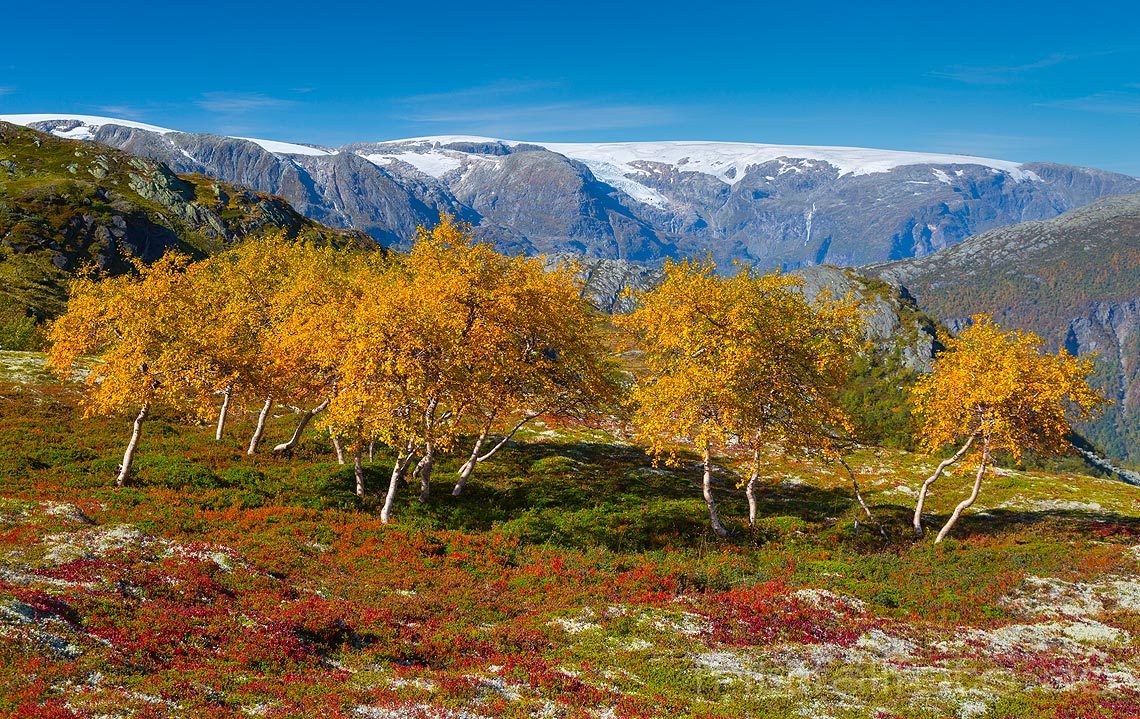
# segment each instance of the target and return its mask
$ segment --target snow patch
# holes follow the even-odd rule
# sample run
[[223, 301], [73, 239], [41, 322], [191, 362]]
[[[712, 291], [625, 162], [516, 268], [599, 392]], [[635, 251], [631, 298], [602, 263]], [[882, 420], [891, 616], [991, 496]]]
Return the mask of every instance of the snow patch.
[[[1020, 163], [961, 155], [899, 151], [864, 148], [693, 141], [677, 142], [581, 143], [533, 143], [582, 162], [594, 170], [594, 165], [611, 164], [623, 177], [638, 171], [631, 163], [645, 161], [670, 164], [682, 171], [699, 172], [715, 176], [729, 184], [735, 184], [745, 175], [749, 167], [782, 160], [780, 173], [801, 172], [814, 167], [813, 160], [834, 166], [840, 175], [863, 175], [889, 171], [900, 166], [924, 164], [953, 165], [979, 165], [1010, 174], [1016, 181], [1039, 179], [1034, 173], [1021, 169]], [[793, 159], [801, 162], [786, 162]]]
[[327, 149], [307, 145], [264, 139], [245, 137], [235, 137], [235, 139], [239, 139], [251, 142], [274, 154], [321, 156], [328, 156], [336, 153]]
[[0, 116], [0, 120], [14, 124], [26, 126], [42, 122], [62, 122], [73, 121], [81, 124], [77, 127], [66, 131], [52, 132], [58, 136], [76, 139], [89, 139], [95, 135], [93, 131], [105, 125], [113, 125], [137, 129], [162, 134], [178, 132], [171, 129], [134, 121], [90, 115], [76, 114], [7, 114]]
[[401, 161], [411, 165], [421, 172], [437, 179], [448, 173], [461, 167], [464, 162], [453, 155], [442, 152], [431, 152], [423, 153], [407, 152], [409, 153], [390, 154], [374, 153], [360, 155], [365, 159], [380, 167], [385, 167], [396, 161]]
[[[645, 174], [636, 163], [649, 162], [671, 165], [681, 172], [696, 172], [713, 176], [728, 184], [738, 183], [751, 167], [777, 161], [782, 165], [779, 174], [804, 172], [815, 169], [820, 162], [835, 168], [840, 176], [882, 173], [907, 165], [969, 165], [987, 167], [994, 174], [1006, 173], [1016, 181], [1043, 181], [1036, 173], [1023, 169], [1021, 163], [974, 156], [867, 148], [708, 141], [665, 141], [661, 142], [565, 143], [527, 142], [586, 164], [596, 176], [642, 202], [661, 207], [669, 202], [663, 195], [631, 178]], [[48, 121], [76, 121], [80, 126], [60, 132], [77, 139], [89, 139], [94, 129], [110, 124], [165, 134], [177, 131], [140, 122], [88, 115], [60, 114], [0, 114], [0, 120], [26, 125]], [[519, 141], [464, 135], [442, 135], [386, 141], [377, 144], [418, 148], [437, 158], [478, 154], [441, 150], [438, 146], [454, 143], [500, 143], [511, 148], [524, 143]], [[287, 155], [331, 155], [333, 151], [308, 145], [253, 138], [238, 138], [254, 142], [273, 153]], [[938, 182], [947, 182], [950, 178], [944, 171], [934, 171]], [[391, 153], [415, 164], [405, 156], [417, 153]], [[437, 159], [422, 162], [441, 162]]]

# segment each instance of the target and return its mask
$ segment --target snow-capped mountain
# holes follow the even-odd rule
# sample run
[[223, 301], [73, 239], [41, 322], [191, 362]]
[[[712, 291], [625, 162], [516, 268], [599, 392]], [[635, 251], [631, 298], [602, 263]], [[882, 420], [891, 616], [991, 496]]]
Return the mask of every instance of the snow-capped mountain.
[[64, 137], [97, 141], [165, 162], [178, 172], [197, 172], [284, 196], [307, 216], [334, 226], [360, 228], [387, 245], [407, 242], [418, 223], [432, 223], [441, 211], [452, 212], [507, 251], [531, 253], [571, 252], [600, 257], [654, 260], [667, 256], [713, 255], [718, 261], [743, 260], [765, 267], [828, 263], [850, 265], [929, 254], [985, 230], [1026, 220], [1046, 219], [1106, 195], [1140, 191], [1140, 179], [1102, 171], [1043, 163], [1021, 163], [967, 156], [868, 149], [713, 142], [539, 143], [466, 136], [443, 136], [351, 144], [338, 148], [267, 140], [186, 133], [131, 121], [80, 115], [6, 115], [1, 120], [27, 125]]

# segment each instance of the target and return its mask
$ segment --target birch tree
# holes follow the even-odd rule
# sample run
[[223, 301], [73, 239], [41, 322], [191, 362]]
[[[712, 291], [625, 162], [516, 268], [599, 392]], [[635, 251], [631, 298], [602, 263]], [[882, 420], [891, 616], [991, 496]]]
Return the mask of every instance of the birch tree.
[[[349, 296], [355, 274], [383, 264], [385, 258], [379, 253], [359, 253], [303, 243], [276, 242], [273, 262], [276, 266], [270, 276], [276, 283], [266, 295], [264, 308], [266, 328], [259, 337], [258, 349], [261, 377], [258, 392], [261, 397], [300, 405], [299, 418], [290, 438], [272, 448], [277, 453], [289, 452], [295, 447], [314, 418], [326, 411], [337, 391], [341, 370], [337, 344], [345, 341], [343, 312], [352, 305]], [[248, 261], [256, 263], [256, 256], [251, 254]]]
[[637, 311], [618, 321], [637, 336], [647, 370], [638, 380], [633, 392], [635, 430], [654, 456], [676, 464], [679, 443], [694, 447], [702, 460], [702, 493], [714, 532], [723, 537], [728, 534], [719, 517], [712, 486], [713, 452], [744, 449], [751, 455], [752, 473], [746, 485], [752, 521], [755, 517], [755, 489], [764, 444], [776, 444], [795, 451], [828, 450], [836, 425], [845, 427], [846, 419], [832, 397], [835, 386], [845, 374], [848, 358], [858, 349], [859, 315], [853, 303], [827, 299], [811, 304], [802, 296], [796, 280], [779, 274], [761, 275], [745, 270], [730, 278], [717, 276], [712, 263], [688, 261], [665, 266], [665, 280], [658, 288], [640, 296]]
[[247, 241], [236, 247], [196, 265], [193, 287], [199, 308], [201, 350], [211, 365], [215, 378], [215, 392], [222, 397], [217, 423], [215, 439], [222, 439], [228, 413], [234, 404], [246, 400], [256, 400], [261, 408], [247, 450], [250, 455], [256, 452], [265, 429], [265, 422], [276, 398], [282, 398], [283, 388], [267, 350], [267, 337], [275, 330], [274, 298], [290, 280], [290, 273], [300, 264], [294, 256], [307, 254], [305, 246], [288, 242], [282, 234]]
[[324, 304], [315, 305], [300, 314], [301, 326], [320, 326], [323, 332], [305, 346], [314, 367], [335, 368], [335, 389], [322, 423], [336, 436], [341, 438], [354, 459], [355, 491], [361, 498], [367, 493], [362, 458], [369, 445], [377, 440], [394, 449], [396, 456], [381, 516], [383, 522], [389, 522], [398, 481], [403, 477], [423, 436], [417, 413], [419, 362], [417, 349], [423, 342], [415, 336], [420, 328], [408, 320], [418, 313], [412, 305], [406, 276], [400, 267], [372, 262], [359, 264], [343, 278], [339, 296]]
[[[509, 271], [503, 274], [497, 286], [496, 309], [491, 320], [495, 328], [470, 372], [476, 389], [473, 394], [469, 425], [476, 434], [470, 453], [458, 472], [452, 495], [460, 495], [478, 464], [492, 458], [524, 425], [540, 416], [567, 416], [582, 421], [599, 414], [615, 402], [619, 392], [616, 372], [587, 303], [581, 297], [574, 267], [568, 265], [548, 270], [536, 259], [510, 258]], [[497, 429], [501, 436], [487, 447], [488, 440]]]
[[1091, 359], [1077, 359], [1062, 349], [1055, 355], [1045, 352], [1043, 340], [1031, 332], [1001, 330], [988, 315], [978, 314], [958, 337], [947, 340], [947, 349], [935, 360], [932, 373], [920, 379], [911, 392], [915, 414], [920, 422], [920, 446], [932, 452], [951, 444], [958, 447], [954, 455], [940, 463], [932, 475], [922, 483], [912, 521], [917, 536], [923, 534], [922, 514], [929, 489], [948, 467], [972, 453], [977, 455], [977, 469], [969, 496], [957, 505], [934, 541], [941, 542], [979, 495], [986, 470], [992, 465], [994, 452], [1009, 451], [1016, 460], [1028, 449], [1045, 455], [1063, 453], [1070, 446], [1071, 420], [1088, 420], [1105, 405], [1106, 399], [1087, 383], [1094, 366]]
[[70, 283], [67, 311], [49, 327], [49, 364], [62, 378], [69, 378], [80, 357], [91, 355], [96, 360], [84, 380], [83, 410], [87, 416], [133, 412], [132, 431], [114, 482], [120, 487], [128, 483], [145, 421], [158, 403], [197, 417], [209, 416], [214, 377], [211, 366], [200, 350], [200, 326], [188, 258], [170, 253], [151, 265], [135, 264], [136, 274], [109, 278], [82, 275]]

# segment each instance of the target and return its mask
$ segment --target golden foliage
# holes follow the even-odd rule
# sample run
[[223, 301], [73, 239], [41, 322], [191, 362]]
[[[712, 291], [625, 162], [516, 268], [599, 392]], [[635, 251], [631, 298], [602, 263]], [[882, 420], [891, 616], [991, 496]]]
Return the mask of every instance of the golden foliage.
[[85, 413], [104, 414], [142, 406], [160, 401], [198, 416], [207, 416], [207, 398], [216, 380], [202, 343], [201, 321], [193, 287], [196, 270], [185, 256], [171, 253], [149, 266], [138, 262], [136, 274], [104, 279], [93, 275], [82, 275], [71, 282], [68, 311], [50, 326], [49, 366], [64, 377], [69, 376], [81, 355], [95, 355], [99, 358], [86, 377]]
[[568, 268], [547, 272], [536, 258], [507, 257], [473, 240], [470, 229], [445, 215], [433, 230], [421, 230], [408, 257], [359, 268], [347, 280], [344, 292], [325, 308], [328, 332], [322, 346], [338, 373], [336, 393], [326, 422], [355, 443], [375, 437], [401, 448], [409, 441], [441, 450], [449, 447], [467, 420], [478, 427], [513, 411], [533, 407], [552, 412], [585, 409], [611, 394], [605, 352]]
[[1107, 400], [1087, 383], [1094, 366], [1091, 358], [1077, 359], [1062, 349], [1056, 356], [1043, 352], [1043, 340], [1032, 332], [1002, 330], [987, 314], [974, 315], [971, 325], [947, 342], [947, 350], [936, 359], [932, 373], [921, 378], [912, 391], [913, 408], [920, 421], [920, 445], [931, 452], [971, 436], [981, 436], [989, 452], [1005, 449], [1018, 458], [1026, 449], [1045, 454], [1058, 454], [1069, 446], [1070, 419], [1087, 420], [1102, 408]]
[[665, 281], [656, 289], [641, 296], [637, 311], [618, 321], [637, 336], [648, 372], [639, 378], [633, 394], [635, 428], [653, 454], [674, 461], [678, 440], [700, 447], [736, 445], [752, 449], [771, 442], [789, 451], [833, 451], [836, 434], [848, 431], [849, 422], [834, 400], [834, 391], [846, 377], [850, 357], [860, 348], [860, 315], [855, 303], [822, 296], [812, 303], [800, 292], [800, 280], [777, 273], [762, 275], [745, 269], [733, 277], [717, 277], [712, 263], [688, 261], [665, 266]]

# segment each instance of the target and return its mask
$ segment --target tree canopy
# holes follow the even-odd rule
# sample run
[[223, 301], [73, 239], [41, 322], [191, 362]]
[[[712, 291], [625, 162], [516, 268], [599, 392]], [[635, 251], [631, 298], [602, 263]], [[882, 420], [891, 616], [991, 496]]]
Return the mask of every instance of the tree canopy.
[[948, 339], [946, 350], [935, 360], [932, 372], [919, 380], [911, 392], [914, 411], [920, 423], [919, 444], [928, 451], [936, 451], [951, 443], [964, 443], [955, 455], [940, 466], [921, 488], [914, 521], [916, 532], [921, 533], [921, 512], [928, 488], [947, 466], [972, 450], [979, 452], [979, 469], [972, 494], [958, 506], [936, 540], [941, 541], [978, 495], [984, 472], [994, 453], [1005, 450], [1018, 459], [1027, 449], [1042, 454], [1059, 454], [1070, 447], [1071, 421], [1089, 419], [1104, 406], [1106, 399], [1089, 385], [1088, 379], [1093, 371], [1093, 359], [1072, 357], [1063, 348], [1056, 354], [1045, 353], [1043, 340], [1032, 332], [1002, 330], [988, 315], [978, 314], [959, 335]]
[[850, 426], [835, 398], [835, 391], [845, 378], [849, 360], [860, 345], [860, 318], [855, 303], [823, 296], [810, 303], [800, 291], [800, 282], [791, 276], [743, 270], [731, 277], [718, 276], [711, 262], [667, 263], [664, 280], [658, 288], [639, 297], [638, 309], [618, 322], [634, 333], [643, 351], [646, 370], [632, 392], [635, 430], [654, 455], [675, 463], [682, 443], [699, 451], [705, 468], [704, 495], [715, 531], [724, 534], [711, 492], [711, 452], [716, 448], [737, 448], [750, 452], [757, 467], [762, 445], [773, 444], [793, 452], [832, 451], [836, 437]]

